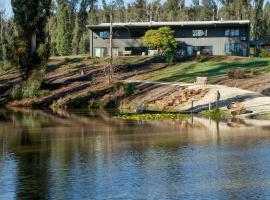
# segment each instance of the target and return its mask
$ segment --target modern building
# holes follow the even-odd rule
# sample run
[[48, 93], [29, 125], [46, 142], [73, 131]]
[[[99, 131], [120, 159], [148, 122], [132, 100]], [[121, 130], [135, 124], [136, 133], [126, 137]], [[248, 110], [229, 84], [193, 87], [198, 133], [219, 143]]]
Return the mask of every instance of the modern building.
[[[139, 55], [152, 54], [155, 52], [146, 48], [141, 42], [141, 38], [147, 30], [167, 26], [171, 28], [174, 32], [176, 40], [179, 41], [179, 45], [176, 51], [182, 54], [192, 55], [196, 54], [219, 55], [228, 55], [249, 56], [249, 43], [250, 21], [246, 20], [228, 21], [221, 21], [197, 21], [175, 22], [141, 22], [119, 23], [113, 23], [113, 53], [115, 56], [120, 55]], [[108, 55], [109, 45], [109, 33], [110, 23], [102, 23], [98, 25], [88, 25], [90, 32], [90, 55], [100, 57]]]

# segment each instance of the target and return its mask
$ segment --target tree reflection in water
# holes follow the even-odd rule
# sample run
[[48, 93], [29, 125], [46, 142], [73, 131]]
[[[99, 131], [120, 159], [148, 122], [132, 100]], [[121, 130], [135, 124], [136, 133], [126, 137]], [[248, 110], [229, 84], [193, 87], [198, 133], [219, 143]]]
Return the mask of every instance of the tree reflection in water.
[[242, 121], [248, 127], [230, 127], [227, 122], [216, 122], [203, 118], [194, 117], [190, 119], [176, 120], [161, 120], [147, 121], [119, 120], [104, 112], [84, 111], [59, 111], [18, 109], [12, 111], [0, 110], [0, 182], [3, 183], [0, 189], [0, 199], [180, 199], [202, 199], [212, 197], [209, 199], [228, 199], [257, 197], [262, 199], [270, 195], [268, 190], [270, 183], [269, 155], [270, 151], [269, 145], [270, 133], [266, 123], [263, 127], [251, 126], [255, 121]]

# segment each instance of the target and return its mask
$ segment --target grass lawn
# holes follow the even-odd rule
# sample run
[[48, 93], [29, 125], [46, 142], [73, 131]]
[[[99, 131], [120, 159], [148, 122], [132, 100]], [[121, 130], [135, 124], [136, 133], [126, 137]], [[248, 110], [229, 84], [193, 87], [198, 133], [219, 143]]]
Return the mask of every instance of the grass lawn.
[[195, 61], [178, 64], [168, 67], [162, 70], [157, 71], [143, 76], [143, 79], [147, 80], [158, 81], [165, 81], [169, 82], [174, 81], [179, 81], [190, 82], [194, 81], [196, 77], [201, 76], [211, 78], [227, 75], [228, 70], [234, 68], [240, 67], [246, 69], [267, 69], [267, 71], [270, 71], [270, 58], [248, 58], [243, 60], [231, 61], [224, 61], [218, 62], [214, 61], [198, 62]]

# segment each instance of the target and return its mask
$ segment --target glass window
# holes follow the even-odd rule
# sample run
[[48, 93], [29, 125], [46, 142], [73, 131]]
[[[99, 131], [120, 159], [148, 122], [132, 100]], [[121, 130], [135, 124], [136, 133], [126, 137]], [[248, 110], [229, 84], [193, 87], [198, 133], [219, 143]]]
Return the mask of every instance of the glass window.
[[235, 29], [234, 35], [237, 36], [241, 35], [240, 34], [239, 31], [240, 33], [239, 29]]
[[226, 53], [230, 53], [230, 45], [229, 44], [225, 44], [225, 51]]
[[193, 37], [200, 37], [207, 36], [207, 30], [193, 30], [192, 33]]
[[239, 29], [226, 29], [225, 32], [225, 36], [239, 36], [240, 34], [240, 33]]
[[225, 36], [230, 36], [230, 29], [226, 29], [225, 32]]
[[143, 31], [133, 30], [135, 31], [131, 31], [130, 34], [132, 38], [139, 38], [144, 36], [145, 32]]
[[238, 43], [231, 43], [229, 44], [225, 44], [225, 53], [238, 53], [240, 50], [240, 44]]
[[108, 39], [110, 34], [109, 31], [101, 31], [99, 34], [100, 38], [104, 39]]

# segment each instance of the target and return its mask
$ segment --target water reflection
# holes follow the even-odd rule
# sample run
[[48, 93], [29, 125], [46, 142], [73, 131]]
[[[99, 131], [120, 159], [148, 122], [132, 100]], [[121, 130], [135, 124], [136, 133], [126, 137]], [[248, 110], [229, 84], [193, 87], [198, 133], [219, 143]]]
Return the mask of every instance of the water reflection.
[[[0, 199], [181, 199], [268, 199], [270, 195], [268, 189], [270, 185], [270, 154], [270, 134], [267, 122], [260, 121], [222, 122], [217, 123], [208, 119], [194, 117], [193, 119], [152, 121], [143, 122], [118, 120], [112, 117], [107, 113], [98, 113], [87, 111], [58, 111], [17, 109], [12, 111], [0, 110], [0, 180], [1, 184], [0, 193]], [[230, 126], [229, 123], [240, 123], [246, 126]]]

